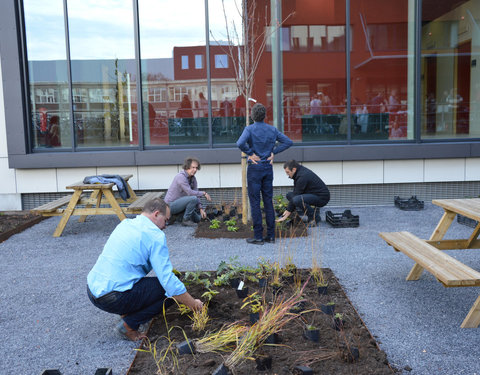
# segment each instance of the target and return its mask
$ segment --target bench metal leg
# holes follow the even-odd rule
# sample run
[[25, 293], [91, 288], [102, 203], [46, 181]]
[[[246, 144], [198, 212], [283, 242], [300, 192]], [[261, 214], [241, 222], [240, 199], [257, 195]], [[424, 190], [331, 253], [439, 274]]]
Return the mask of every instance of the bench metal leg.
[[476, 300], [474, 304], [467, 315], [467, 316], [461, 325], [461, 328], [477, 328], [480, 324], [480, 295]]
[[75, 191], [67, 207], [63, 213], [62, 217], [53, 235], [55, 237], [60, 237], [65, 227], [77, 204], [77, 203], [81, 196], [82, 192], [81, 190], [75, 190]]
[[[439, 240], [443, 239], [443, 238], [451, 224], [456, 216], [456, 213], [449, 211], [445, 210], [445, 211], [437, 226], [431, 235], [430, 240]], [[419, 279], [423, 271], [423, 267], [422, 267], [416, 263], [415, 264], [410, 271], [406, 279], [410, 281]]]

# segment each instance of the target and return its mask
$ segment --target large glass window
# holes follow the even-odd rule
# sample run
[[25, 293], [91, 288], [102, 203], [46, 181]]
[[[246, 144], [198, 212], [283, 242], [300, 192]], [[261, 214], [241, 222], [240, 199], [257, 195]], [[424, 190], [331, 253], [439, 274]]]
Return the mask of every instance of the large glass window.
[[[193, 0], [178, 0], [174, 2], [166, 0], [138, 0], [139, 10], [140, 42], [143, 95], [143, 126], [145, 145], [164, 145], [207, 144], [209, 139], [208, 118], [208, 97], [206, 75], [206, 68], [198, 65], [198, 56], [206, 56], [205, 29], [205, 5], [203, 1]], [[158, 92], [162, 100], [153, 100], [152, 92]]]
[[414, 14], [413, 0], [352, 0], [350, 9], [352, 30], [351, 72], [351, 132], [353, 140], [405, 140], [414, 138], [413, 115], [414, 92], [413, 88]]
[[422, 138], [427, 139], [480, 137], [480, 77], [478, 55], [478, 51], [480, 47], [480, 1], [476, 0], [466, 1], [456, 1], [454, 8], [451, 3], [424, 0], [422, 7], [422, 20], [421, 37], [422, 42], [421, 69], [421, 107], [422, 113], [421, 130]]
[[[281, 49], [280, 56], [283, 64], [282, 77], [276, 75], [275, 70], [280, 68], [277, 64], [273, 64], [273, 80], [284, 80], [268, 87], [268, 95], [272, 97], [274, 106], [281, 105], [284, 131], [292, 140], [299, 142], [330, 141], [343, 141], [347, 139], [345, 44], [345, 2], [332, 0], [317, 2], [304, 1], [295, 2], [294, 10], [291, 6], [282, 8], [281, 20], [284, 20], [281, 33], [282, 39], [288, 38], [277, 43]], [[275, 102], [276, 90], [281, 90], [281, 98]], [[271, 47], [273, 54], [278, 53], [274, 43]]]
[[28, 61], [28, 73], [30, 100], [31, 128], [32, 145], [34, 149], [71, 147], [70, 110], [70, 98], [68, 84], [67, 64], [63, 6], [63, 0], [48, 0], [40, 2], [32, 0], [24, 0], [26, 35], [26, 42]]
[[244, 94], [240, 88], [244, 76], [240, 64], [240, 58], [243, 46], [243, 34], [236, 32], [242, 29], [242, 2], [237, 0], [209, 0], [210, 61], [212, 110], [212, 139], [214, 144], [235, 143], [242, 132], [246, 122], [246, 102]]
[[78, 147], [95, 147], [136, 146], [139, 142], [133, 137], [136, 130], [136, 118], [135, 103], [131, 96], [136, 86], [136, 69], [134, 43], [133, 16], [132, 2], [128, 0], [117, 0], [113, 8], [111, 1], [68, 1], [68, 11], [73, 99], [74, 125]]

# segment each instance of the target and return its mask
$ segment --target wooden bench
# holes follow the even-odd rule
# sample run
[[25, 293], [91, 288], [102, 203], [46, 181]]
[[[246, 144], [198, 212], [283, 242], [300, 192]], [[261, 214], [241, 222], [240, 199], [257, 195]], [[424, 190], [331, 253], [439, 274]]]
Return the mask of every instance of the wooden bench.
[[162, 197], [164, 193], [162, 192], [148, 192], [138, 198], [128, 206], [124, 209], [127, 214], [137, 214], [141, 213], [146, 202], [157, 197], [160, 198]]
[[63, 209], [59, 210], [59, 208], [69, 203], [72, 196], [72, 194], [62, 197], [30, 210], [32, 213], [39, 214], [43, 216], [59, 216], [63, 214]]
[[[400, 251], [415, 261], [417, 265], [429, 271], [440, 282], [446, 287], [457, 287], [480, 286], [480, 273], [452, 257], [423, 240], [408, 232], [405, 231], [401, 232], [383, 232], [378, 235], [397, 251]], [[479, 296], [460, 327], [464, 328], [476, 328], [480, 323], [480, 296]], [[418, 280], [420, 273], [414, 267], [407, 277], [406, 280]]]

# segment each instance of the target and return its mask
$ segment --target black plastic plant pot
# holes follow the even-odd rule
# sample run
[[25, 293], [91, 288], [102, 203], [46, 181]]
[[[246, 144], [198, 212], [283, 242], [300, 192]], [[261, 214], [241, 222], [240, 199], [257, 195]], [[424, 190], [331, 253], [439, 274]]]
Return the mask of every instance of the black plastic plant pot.
[[356, 362], [359, 358], [359, 349], [356, 347], [348, 347], [350, 348], [345, 348], [342, 353], [342, 358], [347, 362], [351, 363]]
[[110, 368], [97, 368], [97, 369], [94, 375], [112, 375], [112, 369]]
[[303, 301], [301, 301], [294, 305], [294, 307], [289, 311], [292, 313], [298, 314], [305, 310], [305, 302]]
[[264, 288], [262, 287], [266, 287], [267, 283], [267, 279], [265, 278], [260, 278], [259, 281], [259, 287]]
[[294, 282], [294, 277], [293, 275], [290, 275], [286, 276], [282, 276], [282, 281], [287, 284], [293, 284]]
[[272, 292], [274, 297], [275, 297], [282, 293], [282, 286], [273, 285], [272, 288]]
[[345, 321], [341, 318], [334, 318], [333, 321], [332, 325], [335, 330], [339, 331], [343, 329], [344, 327]]
[[242, 288], [244, 289], [236, 289], [237, 296], [242, 299], [247, 297], [248, 295], [249, 288], [247, 287]]
[[180, 355], [185, 354], [193, 354], [195, 353], [195, 349], [192, 341], [190, 340], [186, 340], [182, 342], [178, 344], [177, 343], [177, 348], [178, 352]]
[[237, 216], [238, 219], [242, 219], [243, 215], [242, 217], [242, 213], [238, 213]]
[[276, 333], [274, 333], [267, 337], [267, 340], [266, 338], [265, 343], [272, 344], [278, 344], [281, 340], [280, 341], [280, 336]]
[[57, 369], [47, 369], [43, 371], [41, 375], [62, 375], [62, 373]]
[[271, 369], [272, 365], [272, 357], [270, 356], [260, 356], [255, 358], [256, 365], [256, 369], [259, 371], [265, 371]]
[[321, 307], [321, 311], [326, 314], [329, 315], [333, 315], [335, 310], [335, 304], [322, 304]]
[[317, 287], [318, 294], [321, 295], [327, 295], [328, 293], [328, 285], [326, 286], [321, 286]]
[[239, 282], [240, 284], [240, 279], [238, 278], [233, 278], [231, 279], [230, 280], [230, 284], [232, 288], [238, 288]]
[[299, 365], [294, 368], [294, 374], [301, 375], [313, 375], [313, 371], [310, 367]]
[[222, 363], [216, 368], [212, 374], [213, 375], [230, 375], [230, 372], [226, 366]]
[[255, 313], [250, 313], [249, 318], [250, 316], [250, 321], [252, 324], [256, 323], [259, 319], [259, 313], [257, 312]]
[[319, 329], [305, 329], [304, 334], [305, 337], [309, 340], [315, 342], [319, 342], [320, 334], [320, 333]]

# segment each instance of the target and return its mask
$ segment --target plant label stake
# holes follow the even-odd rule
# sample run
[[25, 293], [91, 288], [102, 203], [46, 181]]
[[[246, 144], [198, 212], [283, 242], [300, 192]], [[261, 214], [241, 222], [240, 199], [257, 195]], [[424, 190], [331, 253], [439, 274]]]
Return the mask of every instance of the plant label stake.
[[244, 282], [242, 281], [240, 281], [237, 288], [238, 290], [242, 290], [244, 285]]

